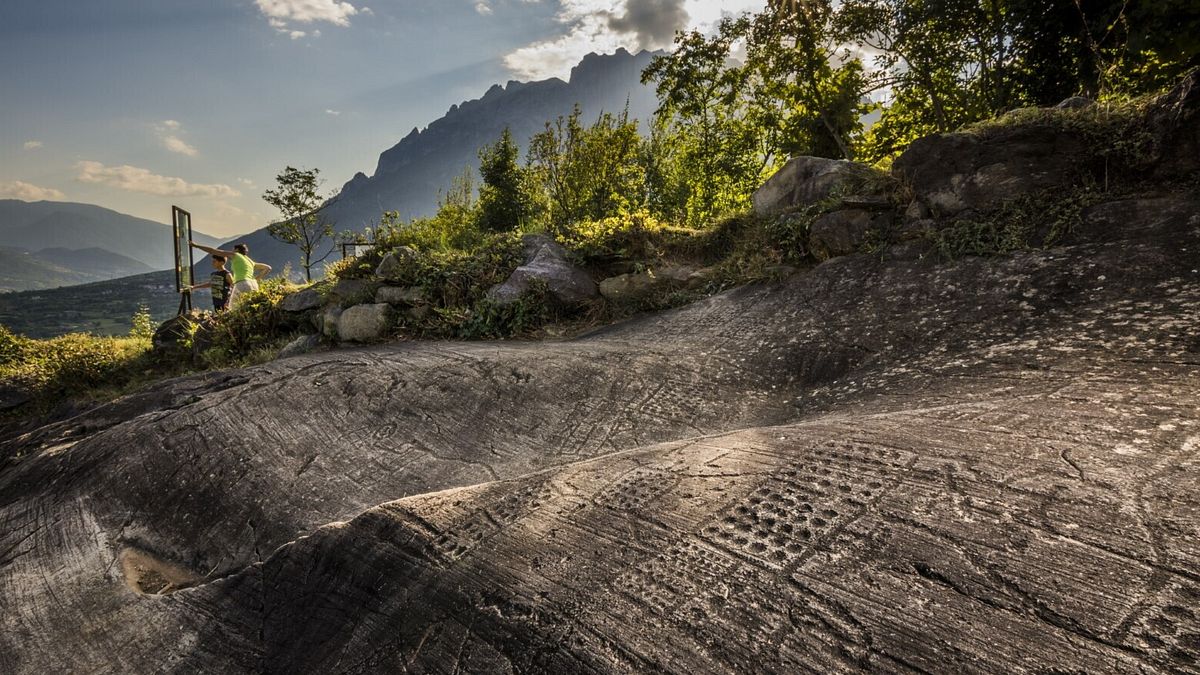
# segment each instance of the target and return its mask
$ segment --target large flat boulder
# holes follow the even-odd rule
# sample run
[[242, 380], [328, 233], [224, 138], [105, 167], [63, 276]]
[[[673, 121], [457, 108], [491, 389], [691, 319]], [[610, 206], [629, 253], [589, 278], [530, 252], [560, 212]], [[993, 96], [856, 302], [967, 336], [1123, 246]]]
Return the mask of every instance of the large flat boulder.
[[893, 163], [893, 173], [903, 182], [911, 186], [917, 198], [939, 216], [950, 216], [969, 209], [983, 209], [1020, 196], [1048, 189], [1073, 185], [1094, 173], [1094, 150], [1081, 135], [1064, 132], [1061, 127], [1046, 122], [1015, 125], [984, 134], [969, 132], [934, 135], [914, 141]]
[[211, 672], [215, 673], [438, 672], [538, 673], [1191, 672], [1200, 660], [1200, 471], [1200, 347], [1194, 320], [1200, 311], [1199, 230], [1154, 215], [1144, 204], [1129, 208], [1133, 238], [1097, 239], [1052, 250], [947, 262], [844, 256], [778, 283], [743, 287], [677, 310], [631, 320], [572, 341], [402, 343], [301, 355], [245, 369], [175, 379], [7, 441], [0, 477], [0, 672]]

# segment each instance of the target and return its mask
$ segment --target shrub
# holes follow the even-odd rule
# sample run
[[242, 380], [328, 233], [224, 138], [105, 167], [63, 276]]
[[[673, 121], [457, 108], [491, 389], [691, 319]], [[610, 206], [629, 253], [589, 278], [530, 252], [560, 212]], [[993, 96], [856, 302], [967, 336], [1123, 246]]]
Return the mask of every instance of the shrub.
[[118, 391], [145, 378], [150, 365], [148, 354], [150, 345], [147, 339], [132, 337], [128, 338], [100, 337], [80, 333], [70, 334], [46, 340], [36, 340], [17, 335], [0, 326], [0, 380], [28, 391], [38, 403], [45, 405], [61, 399], [79, 396], [93, 396], [102, 391]]

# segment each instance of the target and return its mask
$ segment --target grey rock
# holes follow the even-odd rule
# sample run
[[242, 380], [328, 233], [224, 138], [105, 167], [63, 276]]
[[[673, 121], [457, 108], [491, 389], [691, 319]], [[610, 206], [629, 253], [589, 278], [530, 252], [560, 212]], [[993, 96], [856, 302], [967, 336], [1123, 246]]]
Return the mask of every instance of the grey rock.
[[277, 357], [279, 359], [287, 358], [304, 354], [314, 351], [320, 347], [321, 343], [321, 336], [314, 334], [303, 335], [288, 343], [279, 353]]
[[328, 338], [337, 338], [339, 333], [338, 328], [338, 324], [341, 316], [344, 312], [343, 308], [337, 305], [333, 305], [326, 308], [321, 315], [320, 330], [323, 335]]
[[169, 319], [158, 326], [152, 336], [151, 342], [153, 350], [160, 353], [168, 353], [186, 349], [185, 345], [189, 342], [200, 321], [195, 316], [184, 314]]
[[1030, 123], [1006, 127], [984, 133], [955, 133], [930, 136], [914, 141], [893, 163], [893, 173], [913, 187], [918, 199], [939, 216], [954, 215], [969, 209], [983, 209], [1001, 202], [1038, 191], [1076, 184], [1087, 175], [1092, 148], [1080, 134], [1067, 133], [1051, 123]]
[[1200, 171], [1200, 69], [1192, 69], [1189, 75], [1154, 103], [1147, 117], [1147, 126], [1155, 141], [1152, 156], [1147, 158], [1153, 175], [1160, 178], [1173, 179]]
[[0, 412], [6, 412], [18, 409], [31, 401], [32, 399], [28, 392], [23, 388], [7, 383], [0, 383]]
[[368, 279], [347, 278], [338, 280], [329, 291], [330, 298], [344, 306], [359, 304], [372, 298], [378, 282]]
[[892, 209], [892, 202], [890, 197], [886, 195], [870, 195], [856, 194], [841, 197], [839, 200], [843, 208], [849, 208], [864, 209], [874, 211], [880, 211]]
[[407, 309], [404, 314], [410, 319], [417, 322], [425, 321], [433, 312], [433, 308], [427, 304], [421, 304]]
[[1200, 198], [1181, 195], [1124, 199], [1096, 204], [1085, 208], [1082, 214], [1082, 225], [1068, 235], [1072, 243], [1093, 243], [1106, 241], [1133, 240], [1162, 237], [1183, 237], [1186, 233], [1200, 229]]
[[346, 342], [359, 342], [366, 343], [379, 341], [386, 337], [390, 330], [393, 313], [391, 306], [385, 303], [374, 303], [358, 305], [346, 309], [337, 320], [337, 333], [340, 340]]
[[22, 458], [0, 466], [0, 624], [0, 672], [30, 672], [643, 672], [1187, 672], [1195, 670], [1200, 475], [1195, 317], [1200, 315], [1199, 230], [1170, 227], [1127, 238], [951, 262], [846, 256], [780, 282], [742, 287], [677, 310], [634, 319], [573, 340], [547, 342], [405, 343], [327, 352], [236, 370], [173, 379], [4, 441], [3, 449]]
[[866, 190], [872, 185], [884, 186], [886, 177], [867, 166], [848, 161], [802, 156], [790, 160], [760, 188], [753, 195], [754, 212], [760, 215], [771, 215], [816, 203], [840, 191], [851, 191], [866, 196], [872, 194]]
[[931, 214], [930, 209], [918, 200], [914, 199], [909, 204], [905, 210], [904, 215], [904, 222], [922, 221], [930, 218]]
[[1087, 108], [1094, 106], [1096, 102], [1086, 97], [1078, 96], [1074, 96], [1066, 99], [1054, 106], [1056, 109], [1069, 110], [1073, 110]]
[[418, 253], [410, 247], [401, 246], [385, 255], [376, 269], [376, 276], [385, 280], [394, 280], [402, 278], [402, 274], [412, 262], [418, 257]]
[[865, 240], [866, 234], [872, 227], [873, 217], [871, 212], [860, 209], [844, 209], [823, 215], [814, 221], [811, 227], [809, 241], [809, 250], [819, 261], [856, 252]]
[[320, 293], [317, 289], [310, 287], [288, 295], [280, 302], [280, 307], [283, 311], [296, 313], [313, 310], [318, 308], [322, 305], [324, 300]]
[[566, 250], [554, 241], [539, 235], [524, 237], [523, 244], [527, 255], [532, 254], [524, 265], [517, 268], [506, 281], [489, 290], [487, 296], [491, 301], [501, 305], [511, 304], [528, 292], [534, 282], [544, 283], [551, 298], [561, 306], [570, 307], [582, 304], [598, 296], [596, 284], [586, 272], [569, 262]]
[[406, 287], [384, 286], [376, 290], [375, 299], [376, 303], [385, 303], [394, 305], [409, 306], [421, 304], [426, 301], [424, 290], [419, 287]]

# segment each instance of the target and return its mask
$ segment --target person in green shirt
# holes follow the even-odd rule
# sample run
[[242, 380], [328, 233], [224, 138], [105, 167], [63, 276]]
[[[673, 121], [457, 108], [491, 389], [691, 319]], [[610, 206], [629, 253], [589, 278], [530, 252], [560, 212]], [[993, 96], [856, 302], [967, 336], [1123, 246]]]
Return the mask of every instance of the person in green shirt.
[[188, 242], [191, 246], [214, 256], [223, 256], [229, 260], [232, 273], [233, 285], [230, 293], [229, 304], [230, 308], [236, 307], [240, 296], [258, 289], [258, 280], [269, 274], [272, 269], [269, 265], [257, 263], [249, 257], [248, 245], [242, 243], [236, 244], [231, 252], [224, 250], [206, 246], [192, 242]]

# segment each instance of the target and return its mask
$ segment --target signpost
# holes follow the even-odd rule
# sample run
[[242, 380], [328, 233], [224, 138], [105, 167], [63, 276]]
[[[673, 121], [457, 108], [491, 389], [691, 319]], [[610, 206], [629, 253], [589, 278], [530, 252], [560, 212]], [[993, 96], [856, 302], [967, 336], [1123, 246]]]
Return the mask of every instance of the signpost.
[[191, 311], [192, 307], [192, 301], [190, 289], [195, 283], [194, 279], [192, 250], [190, 244], [192, 236], [191, 221], [191, 214], [176, 206], [172, 206], [172, 217], [174, 244], [176, 288], [181, 295], [181, 301], [178, 314], [182, 315]]

